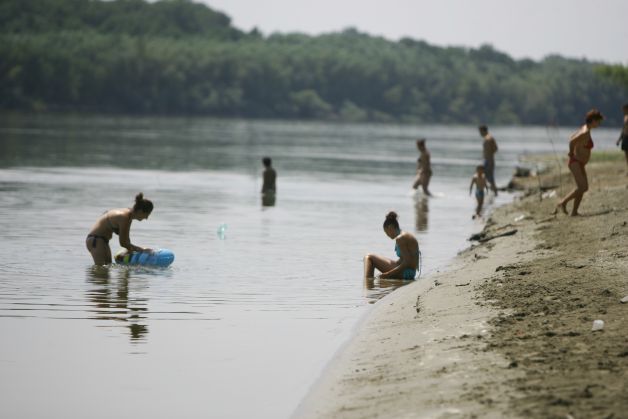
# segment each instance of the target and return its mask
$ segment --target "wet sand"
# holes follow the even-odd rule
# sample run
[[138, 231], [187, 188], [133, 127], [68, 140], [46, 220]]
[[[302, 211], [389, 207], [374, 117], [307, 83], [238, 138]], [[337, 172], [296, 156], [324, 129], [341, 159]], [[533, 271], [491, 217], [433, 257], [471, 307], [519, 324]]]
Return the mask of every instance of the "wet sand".
[[[581, 205], [582, 217], [550, 216], [557, 199], [551, 190], [562, 187], [562, 195], [574, 184], [564, 167], [561, 180], [554, 172], [518, 181], [526, 190], [526, 197], [494, 211], [483, 232], [488, 237], [506, 233], [516, 233], [477, 244], [460, 254], [447, 270], [402, 288], [380, 301], [363, 321], [353, 339], [338, 353], [294, 416], [300, 418], [421, 418], [478, 417], [619, 418], [628, 416], [628, 305], [619, 302], [628, 292], [628, 181], [622, 156], [617, 153], [597, 155], [588, 167], [590, 188]], [[606, 323], [602, 331], [591, 331], [592, 324], [598, 318]]]

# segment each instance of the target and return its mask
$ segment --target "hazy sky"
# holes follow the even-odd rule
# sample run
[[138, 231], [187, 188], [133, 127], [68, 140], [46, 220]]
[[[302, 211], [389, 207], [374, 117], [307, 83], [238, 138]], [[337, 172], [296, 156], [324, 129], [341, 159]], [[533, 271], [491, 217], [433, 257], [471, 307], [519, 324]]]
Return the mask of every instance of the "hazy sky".
[[256, 27], [265, 34], [276, 32], [301, 32], [311, 34], [338, 31], [352, 26], [361, 31], [395, 40], [405, 36], [442, 46], [449, 45], [476, 47], [486, 43], [517, 58], [540, 59], [549, 54], [556, 53], [564, 56], [628, 64], [628, 0], [390, 0], [198, 0], [231, 16], [234, 26], [247, 31]]

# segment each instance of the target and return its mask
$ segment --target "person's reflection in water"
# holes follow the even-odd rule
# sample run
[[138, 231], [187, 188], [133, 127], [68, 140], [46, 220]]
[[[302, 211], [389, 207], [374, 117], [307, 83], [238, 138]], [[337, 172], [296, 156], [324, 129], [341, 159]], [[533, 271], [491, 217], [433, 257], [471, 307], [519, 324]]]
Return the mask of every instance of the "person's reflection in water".
[[428, 204], [429, 200], [426, 196], [422, 196], [419, 198], [415, 198], [415, 211], [416, 215], [415, 222], [416, 231], [422, 232], [423, 231], [427, 231], [428, 227], [428, 216], [429, 208]]
[[365, 277], [364, 280], [365, 296], [370, 304], [373, 304], [396, 289], [402, 286], [407, 285], [412, 282], [406, 280], [394, 279], [371, 278]]
[[[129, 280], [131, 270], [125, 267], [113, 268], [109, 266], [93, 266], [88, 270], [87, 281], [95, 287], [87, 291], [87, 298], [92, 302], [94, 307], [87, 310], [94, 315], [93, 319], [100, 320], [110, 320], [127, 323], [132, 343], [145, 341], [148, 330], [147, 326], [140, 323], [146, 318], [143, 314], [147, 311], [147, 302], [145, 298], [134, 297], [130, 299]], [[113, 282], [110, 275], [114, 272], [119, 274], [118, 280]]]

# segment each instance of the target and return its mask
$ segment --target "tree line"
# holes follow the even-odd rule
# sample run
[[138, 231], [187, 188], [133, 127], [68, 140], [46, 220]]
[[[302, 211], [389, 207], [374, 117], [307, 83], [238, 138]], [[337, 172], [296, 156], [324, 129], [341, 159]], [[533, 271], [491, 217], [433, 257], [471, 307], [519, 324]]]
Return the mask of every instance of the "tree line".
[[588, 61], [551, 56], [540, 61], [516, 60], [486, 45], [479, 48], [437, 47], [412, 39], [392, 41], [351, 30], [322, 35], [282, 34], [263, 36], [257, 31], [245, 32], [233, 27], [228, 16], [188, 0], [166, 0], [150, 3], [140, 0], [4, 0], [0, 5], [0, 109], [9, 110], [110, 112], [144, 114], [188, 114], [266, 118], [311, 118], [350, 121], [400, 121], [434, 123], [577, 124], [588, 109], [596, 107], [609, 116], [610, 123], [620, 123], [620, 107], [628, 96], [628, 86], [608, 75], [610, 67]]

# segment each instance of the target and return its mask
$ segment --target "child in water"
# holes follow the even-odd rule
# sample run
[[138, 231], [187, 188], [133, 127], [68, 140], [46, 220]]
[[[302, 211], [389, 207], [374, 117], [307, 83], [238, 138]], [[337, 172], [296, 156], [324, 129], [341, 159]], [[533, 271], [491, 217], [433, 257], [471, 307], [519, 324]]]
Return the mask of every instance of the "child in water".
[[475, 195], [477, 203], [476, 211], [472, 218], [480, 217], [483, 205], [485, 190], [488, 194], [488, 187], [486, 178], [484, 174], [484, 168], [481, 164], [476, 167], [476, 172], [471, 180], [470, 189], [470, 193], [471, 195], [474, 183], [476, 187]]

